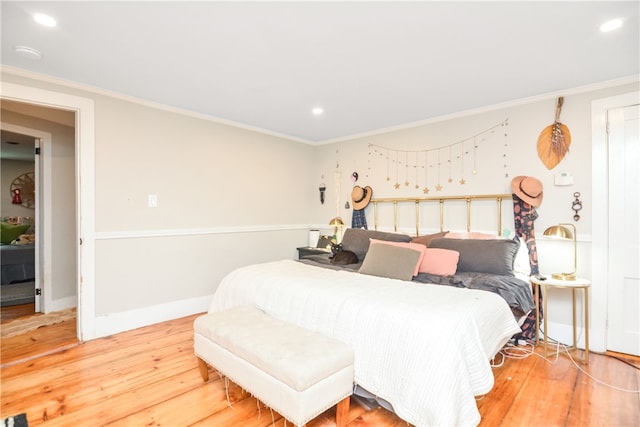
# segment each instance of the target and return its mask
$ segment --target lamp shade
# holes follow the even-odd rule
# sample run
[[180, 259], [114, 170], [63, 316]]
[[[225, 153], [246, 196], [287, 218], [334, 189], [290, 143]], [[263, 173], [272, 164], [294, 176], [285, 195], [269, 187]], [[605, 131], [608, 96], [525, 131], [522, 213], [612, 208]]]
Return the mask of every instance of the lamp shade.
[[552, 274], [552, 278], [560, 280], [576, 280], [577, 262], [577, 236], [576, 227], [572, 224], [559, 224], [547, 228], [543, 234], [544, 236], [557, 239], [564, 239], [573, 241], [573, 258], [574, 264], [573, 271], [569, 273], [556, 273]]
[[333, 241], [337, 244], [341, 243], [342, 239], [342, 228], [344, 227], [344, 223], [340, 217], [335, 217], [330, 220], [329, 225], [334, 228], [334, 234], [332, 238], [332, 242]]
[[562, 225], [556, 225], [548, 228], [544, 231], [543, 235], [548, 237], [566, 239], [573, 239], [573, 233], [566, 227]]
[[329, 225], [334, 227], [343, 226], [344, 224], [341, 218], [339, 217], [335, 217], [330, 220]]

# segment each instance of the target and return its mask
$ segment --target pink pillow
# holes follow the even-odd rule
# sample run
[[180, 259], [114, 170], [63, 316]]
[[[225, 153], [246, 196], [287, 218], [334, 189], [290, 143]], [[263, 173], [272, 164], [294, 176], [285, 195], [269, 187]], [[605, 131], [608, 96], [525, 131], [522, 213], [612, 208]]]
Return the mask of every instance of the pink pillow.
[[459, 252], [450, 249], [432, 248], [426, 248], [422, 261], [420, 265], [419, 272], [445, 276], [456, 274], [459, 257]]
[[[413, 276], [417, 276], [419, 274], [425, 252], [428, 248], [421, 244], [416, 243], [402, 242], [397, 242], [374, 239], [370, 239], [370, 244], [385, 244], [393, 246], [403, 247], [411, 249], [419, 252], [420, 254], [414, 270]], [[457, 266], [457, 260], [456, 263]]]

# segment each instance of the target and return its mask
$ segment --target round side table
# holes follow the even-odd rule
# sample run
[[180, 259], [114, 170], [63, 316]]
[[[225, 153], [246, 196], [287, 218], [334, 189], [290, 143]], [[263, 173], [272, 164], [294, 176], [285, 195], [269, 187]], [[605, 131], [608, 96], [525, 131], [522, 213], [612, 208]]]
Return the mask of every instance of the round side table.
[[573, 350], [577, 349], [576, 305], [576, 290], [583, 290], [584, 312], [585, 348], [583, 363], [589, 364], [589, 290], [591, 283], [588, 279], [578, 278], [574, 280], [563, 280], [555, 279], [550, 275], [546, 275], [544, 280], [535, 276], [531, 276], [530, 279], [534, 289], [534, 300], [536, 303], [536, 345], [539, 341], [539, 334], [540, 326], [539, 322], [540, 316], [538, 292], [542, 292], [543, 309], [544, 347], [544, 353], [546, 358], [548, 345], [547, 330], [547, 320], [548, 316], [547, 305], [547, 288], [572, 289], [573, 325]]

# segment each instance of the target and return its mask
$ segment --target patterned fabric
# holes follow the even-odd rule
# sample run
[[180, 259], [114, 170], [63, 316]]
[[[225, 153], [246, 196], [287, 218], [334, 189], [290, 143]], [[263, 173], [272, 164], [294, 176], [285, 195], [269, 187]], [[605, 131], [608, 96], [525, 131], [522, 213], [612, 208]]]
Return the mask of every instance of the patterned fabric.
[[[513, 193], [514, 213], [514, 224], [516, 234], [522, 238], [527, 245], [531, 270], [531, 275], [535, 275], [539, 273], [537, 250], [535, 235], [534, 222], [538, 215], [534, 207], [520, 199], [520, 198]], [[535, 340], [537, 332], [535, 327], [536, 323], [536, 313], [533, 309], [527, 317], [521, 327], [522, 333], [515, 335], [515, 339]], [[541, 296], [539, 292], [537, 304], [540, 312], [540, 321], [543, 315], [542, 311]]]
[[352, 220], [352, 228], [357, 229], [368, 229], [367, 224], [364, 208], [360, 210], [355, 210], [353, 211]]

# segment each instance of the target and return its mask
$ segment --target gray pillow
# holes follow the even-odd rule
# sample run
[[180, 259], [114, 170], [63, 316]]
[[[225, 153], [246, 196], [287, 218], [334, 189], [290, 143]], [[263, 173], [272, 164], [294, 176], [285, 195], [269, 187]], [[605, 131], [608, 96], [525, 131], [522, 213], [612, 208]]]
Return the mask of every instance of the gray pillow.
[[519, 239], [466, 239], [439, 238], [431, 240], [428, 246], [432, 248], [440, 248], [458, 251], [460, 255], [458, 263], [457, 272], [476, 272], [510, 276], [514, 276], [513, 269], [514, 261], [520, 244]]
[[374, 244], [369, 249], [360, 268], [359, 273], [408, 281], [412, 280], [413, 274], [417, 264], [420, 260], [421, 254], [420, 252], [406, 247], [394, 246], [387, 244]]
[[411, 236], [403, 234], [361, 229], [348, 228], [345, 231], [342, 241], [343, 250], [346, 250], [354, 252], [360, 260], [364, 259], [369, 247], [370, 239], [374, 239], [397, 242], [411, 242]]

